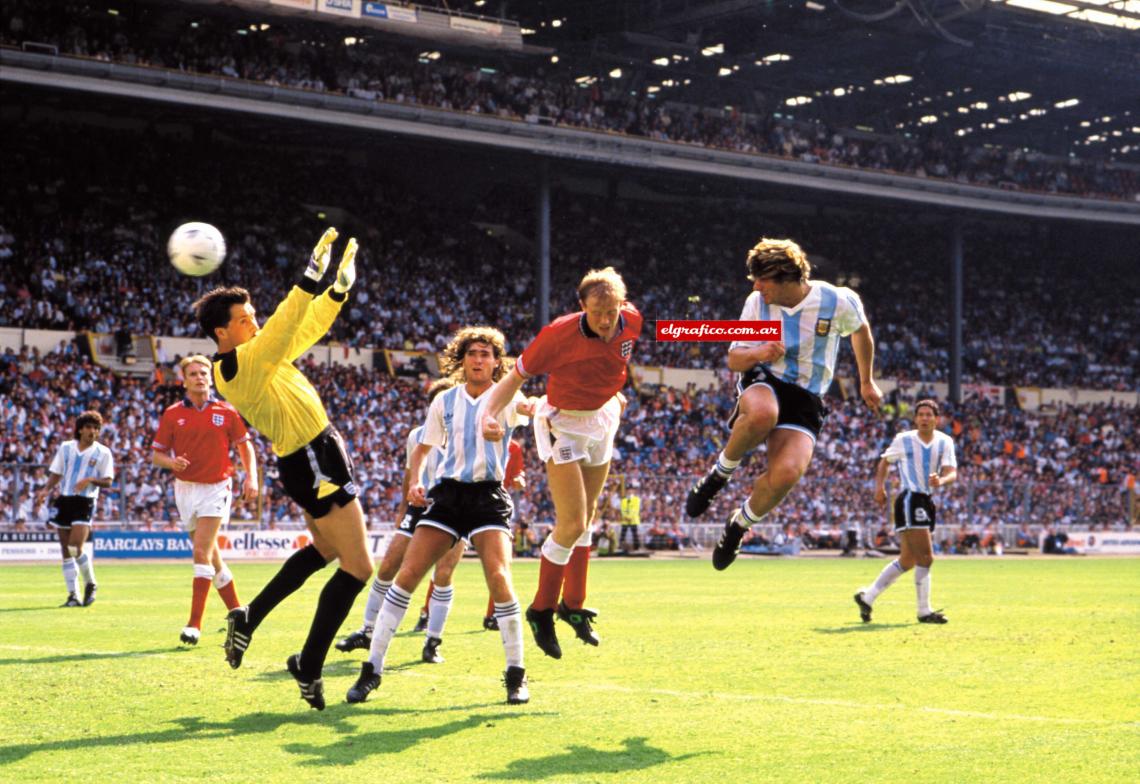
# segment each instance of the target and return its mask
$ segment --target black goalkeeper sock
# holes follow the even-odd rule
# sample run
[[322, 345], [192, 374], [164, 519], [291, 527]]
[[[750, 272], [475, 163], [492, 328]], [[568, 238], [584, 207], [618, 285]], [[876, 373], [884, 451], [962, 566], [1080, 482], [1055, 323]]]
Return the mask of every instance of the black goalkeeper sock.
[[314, 545], [309, 545], [294, 553], [254, 599], [249, 604], [249, 617], [250, 631], [254, 630], [275, 607], [304, 584], [308, 578], [328, 564]]
[[326, 584], [321, 593], [310, 630], [301, 652], [300, 667], [303, 681], [311, 681], [320, 677], [328, 650], [341, 626], [347, 617], [357, 596], [365, 588], [365, 583], [342, 569], [338, 569]]

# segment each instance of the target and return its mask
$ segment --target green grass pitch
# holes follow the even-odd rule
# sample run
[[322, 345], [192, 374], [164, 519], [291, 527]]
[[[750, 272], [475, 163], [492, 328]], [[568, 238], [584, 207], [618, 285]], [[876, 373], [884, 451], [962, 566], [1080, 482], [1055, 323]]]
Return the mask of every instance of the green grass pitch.
[[[395, 638], [382, 688], [363, 706], [342, 703], [363, 655], [331, 652], [324, 672], [329, 708], [321, 714], [305, 706], [282, 664], [301, 645], [325, 572], [284, 603], [260, 628], [240, 670], [230, 671], [221, 654], [223, 606], [212, 594], [200, 646], [180, 649], [176, 639], [188, 613], [190, 566], [97, 563], [100, 599], [91, 609], [57, 609], [64, 593], [58, 566], [0, 566], [0, 782], [159, 782], [610, 782], [1120, 782], [1140, 780], [1140, 561], [1121, 559], [1030, 560], [1011, 558], [938, 561], [933, 572], [934, 607], [944, 607], [951, 623], [940, 627], [915, 624], [913, 584], [908, 574], [877, 602], [875, 624], [860, 625], [851, 594], [874, 578], [886, 561], [861, 559], [742, 560], [723, 574], [701, 561], [594, 561], [589, 604], [600, 609], [601, 648], [585, 648], [560, 624], [564, 658], [556, 662], [538, 652], [528, 634], [526, 656], [533, 700], [526, 706], [505, 705], [499, 636], [479, 627], [486, 597], [478, 565], [466, 560], [456, 573], [456, 601], [445, 636], [443, 665], [420, 664], [421, 637], [406, 631]], [[250, 599], [277, 566], [236, 563], [239, 594]], [[535, 562], [515, 566], [515, 584], [525, 605], [536, 583]], [[358, 624], [362, 595], [344, 631]]]

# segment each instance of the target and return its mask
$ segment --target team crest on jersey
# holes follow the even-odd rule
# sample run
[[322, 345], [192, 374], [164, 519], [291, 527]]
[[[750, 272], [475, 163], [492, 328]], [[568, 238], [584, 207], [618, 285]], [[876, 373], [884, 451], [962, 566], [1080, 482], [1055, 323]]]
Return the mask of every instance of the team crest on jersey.
[[212, 414], [211, 420], [214, 425], [221, 428], [224, 424], [224, 416], [220, 414]]
[[92, 457], [88, 462], [88, 467], [92, 469], [96, 468], [97, 463], [97, 459], [96, 457]]
[[571, 460], [573, 456], [573, 453], [571, 448], [567, 446], [559, 447], [559, 456], [562, 461], [567, 462]]
[[622, 358], [627, 360], [631, 357], [634, 341], [632, 340], [626, 340], [621, 343], [620, 350]]
[[819, 319], [817, 322], [815, 331], [817, 336], [825, 337], [829, 334], [832, 321], [831, 319]]

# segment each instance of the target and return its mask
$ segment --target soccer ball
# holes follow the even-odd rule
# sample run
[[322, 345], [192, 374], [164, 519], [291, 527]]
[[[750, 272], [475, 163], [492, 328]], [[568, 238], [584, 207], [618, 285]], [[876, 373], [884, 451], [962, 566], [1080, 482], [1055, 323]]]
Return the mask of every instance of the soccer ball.
[[217, 228], [209, 224], [198, 222], [192, 222], [181, 225], [173, 232], [168, 241], [167, 252], [171, 263], [180, 273], [191, 276], [201, 276], [209, 274], [218, 268], [224, 259], [226, 248], [224, 238]]

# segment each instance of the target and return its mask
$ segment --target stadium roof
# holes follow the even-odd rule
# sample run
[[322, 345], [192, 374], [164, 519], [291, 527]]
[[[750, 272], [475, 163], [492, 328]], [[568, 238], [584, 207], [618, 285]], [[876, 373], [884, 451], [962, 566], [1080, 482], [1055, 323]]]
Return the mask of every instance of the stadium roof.
[[983, 144], [1024, 147], [1058, 155], [1140, 161], [1140, 0], [719, 0], [530, 0], [524, 3], [476, 0], [446, 5], [518, 19], [531, 50], [549, 52], [550, 66], [588, 86], [598, 82], [659, 100], [716, 105], [887, 133], [935, 133]]

